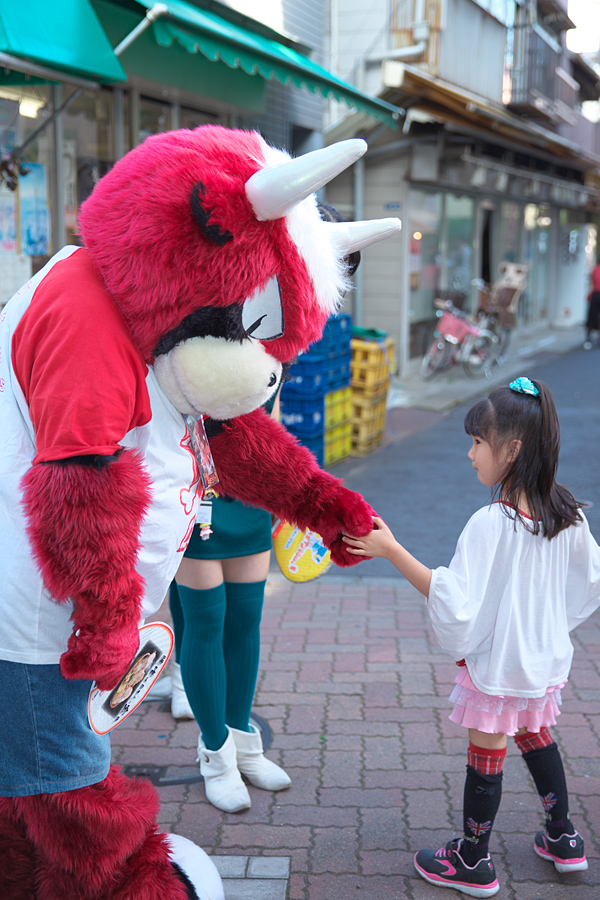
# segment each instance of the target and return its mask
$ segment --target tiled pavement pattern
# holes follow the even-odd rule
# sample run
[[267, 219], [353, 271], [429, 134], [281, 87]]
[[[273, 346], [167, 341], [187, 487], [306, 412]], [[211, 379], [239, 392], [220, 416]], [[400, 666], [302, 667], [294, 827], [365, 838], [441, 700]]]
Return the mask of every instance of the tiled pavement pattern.
[[[467, 741], [463, 730], [448, 721], [448, 698], [457, 669], [437, 646], [420, 596], [401, 579], [383, 578], [361, 583], [344, 573], [304, 585], [294, 585], [275, 575], [269, 579], [262, 631], [262, 661], [254, 710], [273, 730], [269, 756], [284, 766], [294, 780], [289, 790], [271, 794], [251, 787], [252, 808], [239, 814], [223, 814], [206, 802], [201, 782], [160, 787], [163, 826], [197, 842], [222, 865], [228, 900], [283, 900], [285, 887], [290, 900], [393, 900], [440, 900], [440, 890], [417, 877], [412, 865], [413, 852], [423, 847], [439, 847], [460, 830]], [[566, 764], [573, 820], [585, 838], [590, 868], [584, 873], [558, 875], [551, 864], [533, 855], [532, 837], [543, 824], [541, 806], [520, 756], [511, 741], [505, 768], [503, 799], [492, 839], [493, 856], [501, 886], [498, 897], [513, 900], [598, 900], [600, 889], [600, 611], [573, 634], [576, 652], [559, 725], [554, 730]], [[114, 760], [122, 764], [166, 766], [164, 778], [179, 781], [198, 773], [194, 763], [198, 730], [193, 722], [175, 723], [163, 703], [146, 702], [113, 732]], [[169, 618], [164, 607], [159, 617]]]

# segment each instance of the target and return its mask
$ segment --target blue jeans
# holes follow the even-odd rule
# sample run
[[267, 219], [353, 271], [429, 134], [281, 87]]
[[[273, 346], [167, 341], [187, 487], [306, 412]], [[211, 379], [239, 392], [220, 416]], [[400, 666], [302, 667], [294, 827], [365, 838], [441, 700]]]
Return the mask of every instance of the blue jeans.
[[0, 660], [0, 796], [12, 797], [68, 791], [102, 781], [106, 777], [110, 764], [110, 735], [97, 735], [88, 723], [87, 707], [91, 681], [64, 679], [58, 665], [32, 665]]

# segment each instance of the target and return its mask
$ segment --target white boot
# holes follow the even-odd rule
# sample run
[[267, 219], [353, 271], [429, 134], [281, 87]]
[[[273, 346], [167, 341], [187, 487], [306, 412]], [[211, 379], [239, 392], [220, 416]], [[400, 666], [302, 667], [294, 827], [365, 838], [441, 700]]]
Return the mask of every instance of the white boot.
[[265, 790], [277, 791], [287, 788], [291, 783], [291, 779], [283, 769], [265, 757], [263, 751], [262, 737], [259, 730], [254, 725], [250, 724], [250, 733], [231, 728], [230, 730], [235, 744], [237, 756], [237, 767], [240, 772], [247, 777], [251, 784]]
[[189, 704], [182, 681], [181, 670], [180, 665], [173, 661], [171, 669], [171, 713], [175, 719], [194, 719], [194, 714]]
[[206, 797], [215, 807], [227, 812], [235, 812], [251, 807], [251, 799], [236, 764], [236, 748], [230, 728], [225, 742], [218, 751], [207, 750], [200, 735], [198, 743], [198, 760], [200, 764], [200, 771], [204, 779]]

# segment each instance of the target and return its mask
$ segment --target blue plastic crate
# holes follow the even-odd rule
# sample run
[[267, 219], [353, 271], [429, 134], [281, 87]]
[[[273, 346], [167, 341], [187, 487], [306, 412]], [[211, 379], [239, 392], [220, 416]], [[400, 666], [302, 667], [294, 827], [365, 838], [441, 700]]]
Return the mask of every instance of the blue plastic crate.
[[352, 320], [350, 314], [341, 314], [332, 317], [328, 320], [325, 326], [322, 338], [311, 346], [309, 352], [330, 357], [344, 354], [350, 352], [350, 343], [352, 336]]
[[282, 387], [282, 398], [293, 394], [308, 395], [323, 394], [328, 390], [327, 383], [329, 358], [324, 355], [308, 352], [300, 356], [297, 362], [290, 366], [289, 373], [289, 380], [285, 381]]
[[315, 455], [317, 461], [320, 466], [324, 466], [324, 434], [322, 431], [320, 434], [309, 437], [304, 435], [297, 434], [295, 435], [300, 442]]
[[324, 333], [345, 333], [352, 334], [352, 318], [350, 314], [344, 313], [340, 313], [329, 318], [324, 329]]
[[345, 386], [350, 383], [351, 375], [351, 352], [329, 360], [329, 365], [326, 374], [326, 391], [329, 392]]
[[296, 434], [311, 436], [323, 431], [325, 426], [325, 399], [324, 394], [315, 396], [299, 396], [282, 390], [280, 402], [281, 416], [281, 422], [289, 430]]

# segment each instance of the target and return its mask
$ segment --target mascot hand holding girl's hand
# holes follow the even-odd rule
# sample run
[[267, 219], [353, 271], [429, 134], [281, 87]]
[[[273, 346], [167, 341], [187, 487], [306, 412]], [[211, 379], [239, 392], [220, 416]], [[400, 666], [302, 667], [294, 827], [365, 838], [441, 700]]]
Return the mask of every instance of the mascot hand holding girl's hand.
[[[189, 430], [204, 419], [223, 491], [320, 533], [339, 566], [357, 562], [342, 544], [342, 532], [361, 536], [372, 528], [370, 506], [317, 466], [313, 456], [259, 409], [280, 385], [283, 366], [321, 336], [327, 317], [336, 311], [346, 286], [346, 256], [399, 230], [398, 220], [335, 224], [322, 219], [314, 193], [359, 158], [367, 146], [360, 140], [347, 141], [293, 160], [254, 133], [206, 126], [154, 135], [115, 164], [80, 209], [80, 229], [85, 247], [65, 247], [12, 298], [0, 316], [0, 433], [5, 441], [0, 461], [0, 577], [5, 588], [0, 599], [0, 711], [5, 725], [0, 733], [0, 895], [6, 900], [114, 897], [183, 900], [189, 893], [173, 841], [156, 833], [156, 794], [111, 768], [109, 743], [90, 738], [87, 713], [88, 678], [109, 689], [125, 672], [136, 649], [139, 620], [159, 609], [189, 540], [202, 491], [200, 471]], [[14, 689], [22, 682], [27, 704], [13, 704]], [[49, 681], [35, 696], [26, 687], [32, 679]]]

